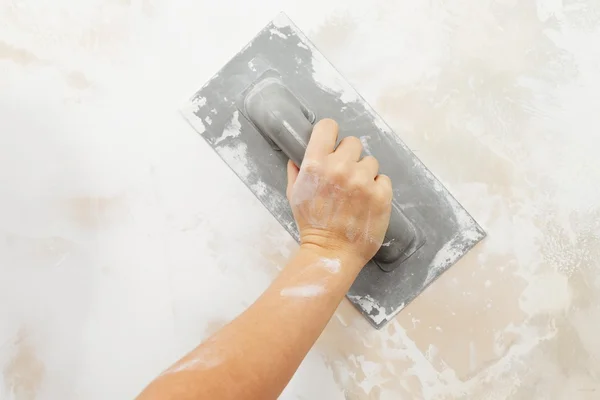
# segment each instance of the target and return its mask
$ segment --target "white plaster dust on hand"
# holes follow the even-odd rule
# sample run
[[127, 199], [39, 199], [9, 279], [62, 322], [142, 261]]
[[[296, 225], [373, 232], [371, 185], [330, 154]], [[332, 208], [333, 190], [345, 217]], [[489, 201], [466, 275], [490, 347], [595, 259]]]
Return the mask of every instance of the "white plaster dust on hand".
[[315, 284], [309, 284], [303, 285], [289, 287], [285, 288], [280, 291], [280, 295], [284, 297], [292, 297], [307, 298], [314, 297], [322, 295], [326, 292], [324, 286]]
[[[316, 278], [315, 280], [311, 280], [313, 283], [298, 284], [294, 286], [285, 287], [280, 292], [281, 297], [308, 298], [320, 296], [327, 292], [326, 286], [332, 275], [339, 273], [341, 269], [341, 261], [336, 258], [330, 258], [322, 257], [317, 262], [307, 265], [305, 269], [299, 273], [298, 277], [306, 277], [306, 274], [311, 274], [315, 272], [315, 268], [327, 271], [328, 275]], [[322, 275], [324, 272], [318, 272]], [[315, 281], [322, 283], [314, 283]]]
[[320, 183], [320, 177], [316, 174], [307, 171], [307, 169], [314, 167], [317, 168], [319, 164], [306, 160], [305, 160], [292, 189], [291, 200], [292, 205], [297, 206], [314, 199], [317, 193]]
[[320, 265], [329, 272], [333, 274], [337, 274], [341, 269], [341, 262], [339, 259], [335, 259], [327, 258], [324, 257], [320, 259]]
[[[349, 222], [345, 232], [346, 236], [350, 241], [354, 241], [354, 240], [357, 236], [357, 229], [354, 225], [353, 223], [350, 223]], [[349, 218], [349, 220], [350, 222], [354, 222], [355, 219], [353, 218]]]
[[302, 218], [311, 225], [318, 228], [329, 228], [332, 220], [336, 213], [334, 211], [336, 207], [333, 200], [336, 196], [323, 196], [322, 192], [327, 191], [328, 183], [323, 181], [317, 173], [311, 170], [320, 168], [318, 163], [305, 160], [292, 190], [290, 203], [299, 213]]
[[209, 340], [202, 346], [207, 346], [198, 350], [194, 357], [178, 365], [173, 366], [162, 373], [161, 376], [187, 371], [212, 369], [222, 364], [222, 360], [216, 353], [215, 349], [211, 347], [215, 345], [214, 341]]
[[342, 187], [324, 179], [319, 175], [319, 171], [322, 167], [319, 162], [308, 160], [304, 160], [296, 181], [292, 189], [290, 203], [308, 223], [316, 227], [323, 228], [328, 228], [339, 219], [345, 219], [346, 231], [348, 239], [353, 240], [356, 236], [353, 232], [361, 229], [357, 227], [357, 218], [339, 215], [348, 199], [346, 197], [351, 195]]

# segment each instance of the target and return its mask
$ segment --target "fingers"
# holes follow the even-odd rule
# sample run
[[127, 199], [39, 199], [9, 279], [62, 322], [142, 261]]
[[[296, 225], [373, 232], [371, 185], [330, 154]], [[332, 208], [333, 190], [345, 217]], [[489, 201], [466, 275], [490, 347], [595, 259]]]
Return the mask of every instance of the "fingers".
[[338, 125], [333, 119], [322, 119], [314, 126], [305, 154], [305, 159], [312, 160], [320, 160], [333, 152], [334, 150], [338, 135]]
[[352, 161], [359, 161], [363, 148], [361, 141], [356, 137], [350, 136], [342, 139], [335, 151], [336, 155], [344, 159]]
[[287, 169], [287, 179], [288, 181], [286, 193], [288, 200], [291, 198], [291, 192], [299, 173], [299, 170], [297, 166], [290, 160], [288, 160]]
[[379, 169], [379, 163], [375, 157], [367, 156], [358, 162], [358, 166], [364, 171], [366, 175], [373, 179], [377, 177]]
[[381, 174], [376, 176], [375, 181], [376, 185], [379, 189], [381, 194], [382, 193], [385, 197], [385, 198], [391, 200], [393, 192], [392, 187], [392, 183], [390, 179], [387, 175], [385, 175]]

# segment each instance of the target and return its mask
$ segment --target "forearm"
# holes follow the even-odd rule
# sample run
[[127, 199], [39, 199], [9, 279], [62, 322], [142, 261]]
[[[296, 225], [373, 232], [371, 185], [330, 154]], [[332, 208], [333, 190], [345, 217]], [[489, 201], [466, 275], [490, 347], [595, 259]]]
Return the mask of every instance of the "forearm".
[[362, 267], [361, 261], [321, 254], [314, 250], [300, 249], [275, 281], [250, 308], [154, 381], [139, 398], [144, 400], [153, 399], [276, 399], [324, 328]]

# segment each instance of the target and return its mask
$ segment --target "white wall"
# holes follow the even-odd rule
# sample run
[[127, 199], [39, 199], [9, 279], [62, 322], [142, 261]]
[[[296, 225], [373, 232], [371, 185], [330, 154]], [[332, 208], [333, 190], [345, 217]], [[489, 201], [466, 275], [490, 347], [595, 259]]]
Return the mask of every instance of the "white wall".
[[382, 1], [264, 1], [256, 2], [175, 0], [6, 1], [0, 5], [0, 374], [1, 399], [86, 399], [131, 398], [157, 373], [251, 303], [284, 263], [296, 244], [177, 113], [177, 108], [282, 9], [293, 19], [486, 228], [490, 237], [414, 302], [387, 329], [376, 333], [346, 302], [285, 393], [289, 399], [333, 399], [394, 398], [584, 398], [598, 390], [600, 346], [596, 324], [600, 302], [597, 257], [600, 253], [600, 163], [597, 159], [600, 94], [600, 9], [596, 2], [452, 0], [448, 2]]

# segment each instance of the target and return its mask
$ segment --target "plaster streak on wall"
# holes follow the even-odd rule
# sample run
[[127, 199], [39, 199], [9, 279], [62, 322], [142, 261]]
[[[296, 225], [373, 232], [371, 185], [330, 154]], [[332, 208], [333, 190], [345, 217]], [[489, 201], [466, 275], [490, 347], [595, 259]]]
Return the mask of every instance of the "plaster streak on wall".
[[19, 332], [14, 343], [6, 343], [7, 347], [14, 351], [12, 356], [6, 363], [3, 371], [4, 385], [9, 389], [7, 391], [10, 398], [29, 400], [34, 400], [38, 393], [40, 386], [45, 374], [45, 370], [44, 366], [37, 357], [35, 349], [31, 343], [31, 339], [27, 337], [27, 331], [22, 329]]

